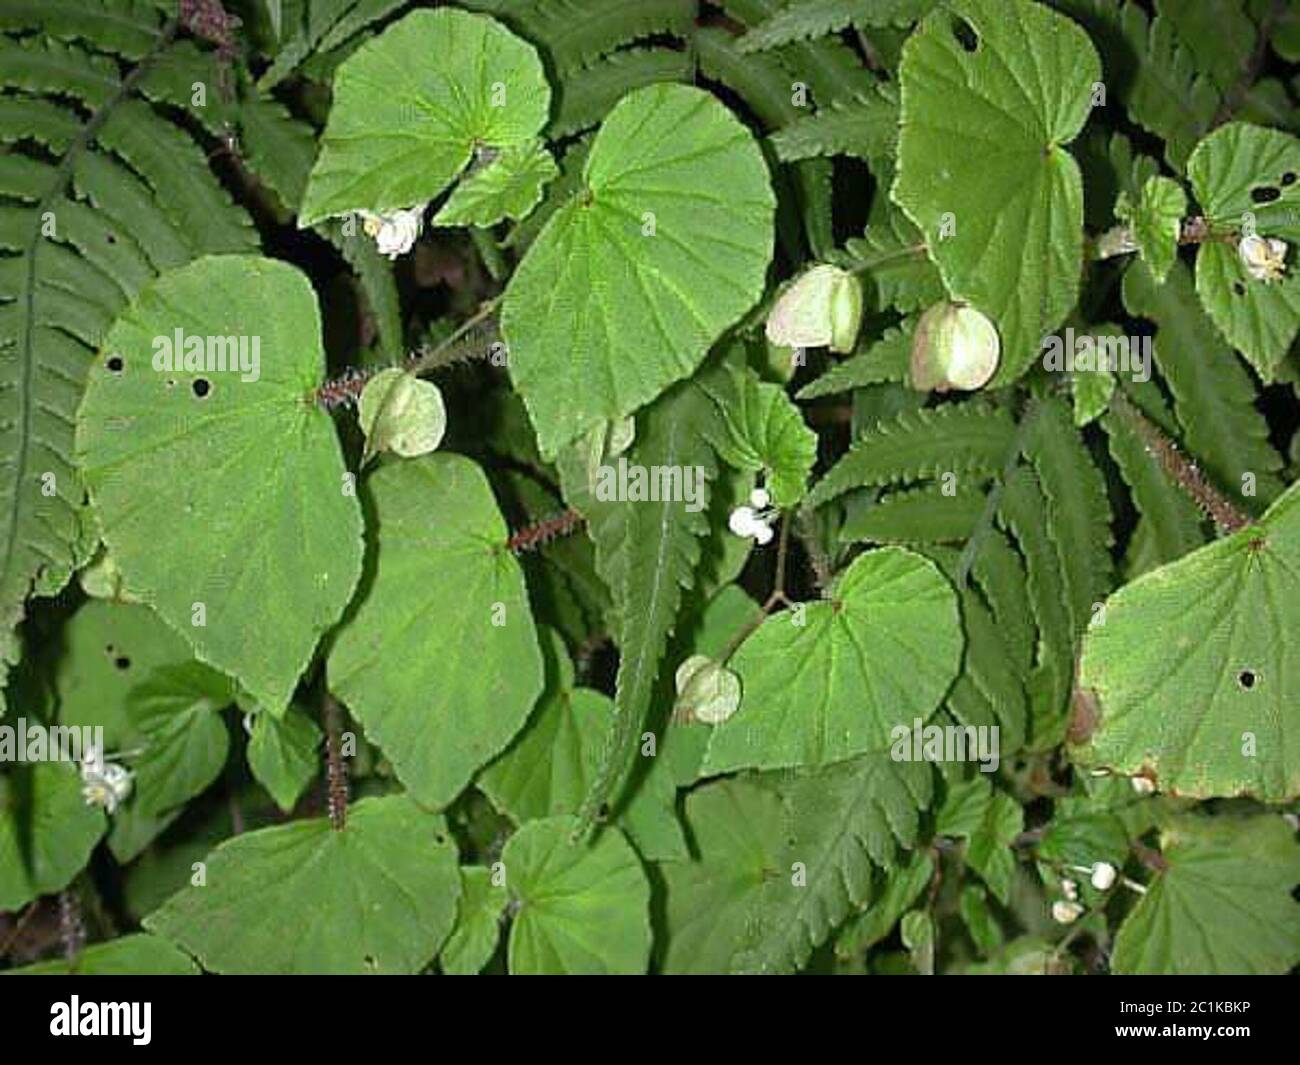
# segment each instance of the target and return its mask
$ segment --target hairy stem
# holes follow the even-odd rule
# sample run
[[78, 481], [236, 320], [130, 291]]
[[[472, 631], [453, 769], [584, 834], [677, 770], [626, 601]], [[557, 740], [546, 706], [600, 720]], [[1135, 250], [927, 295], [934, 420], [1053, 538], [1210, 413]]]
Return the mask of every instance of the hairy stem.
[[332, 829], [339, 832], [346, 827], [346, 814], [349, 798], [347, 771], [341, 750], [343, 716], [341, 708], [335, 699], [327, 694], [324, 700], [324, 722], [326, 734], [326, 746], [329, 817]]
[[1234, 532], [1251, 523], [1252, 519], [1240, 510], [1212, 485], [1196, 463], [1184, 455], [1177, 445], [1143, 414], [1121, 391], [1117, 390], [1112, 399], [1112, 406], [1120, 416], [1130, 424], [1142, 440], [1148, 452], [1156, 458], [1165, 474], [1178, 485], [1207, 516], [1213, 519], [1223, 532]]

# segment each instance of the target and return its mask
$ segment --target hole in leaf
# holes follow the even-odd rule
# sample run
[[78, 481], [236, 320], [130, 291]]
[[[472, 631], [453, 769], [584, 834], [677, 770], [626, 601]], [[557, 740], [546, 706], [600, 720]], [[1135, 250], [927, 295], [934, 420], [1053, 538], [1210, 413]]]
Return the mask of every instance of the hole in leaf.
[[372, 956], [367, 954], [363, 956], [363, 961], [366, 967], [370, 969], [377, 969], [378, 967], [377, 960]]
[[1242, 297], [1246, 292], [1245, 285], [1239, 281], [1235, 281], [1232, 286], [1235, 294]]
[[116, 244], [116, 238], [112, 233], [108, 233], [106, 236], [107, 243], [112, 244]]
[[119, 670], [125, 670], [130, 668], [131, 663], [130, 658], [124, 655], [115, 657], [114, 664]]
[[979, 38], [973, 27], [964, 18], [954, 18], [952, 26], [952, 31], [955, 38], [964, 50], [969, 53], [977, 51], [979, 44]]
[[1286, 171], [1281, 178], [1281, 185], [1285, 187], [1294, 184], [1297, 179], [1296, 173], [1292, 171]]
[[207, 396], [211, 389], [210, 382], [204, 378], [197, 378], [193, 381], [192, 388], [195, 396], [199, 398], [203, 398]]
[[1243, 670], [1239, 672], [1237, 679], [1239, 686], [1244, 690], [1250, 690], [1256, 685], [1257, 676], [1255, 672], [1250, 670]]
[[1264, 204], [1272, 202], [1278, 199], [1281, 194], [1279, 189], [1273, 186], [1261, 186], [1252, 189], [1250, 193], [1252, 201], [1258, 204]]
[[120, 373], [124, 368], [124, 361], [122, 357], [116, 354], [109, 357], [106, 362], [107, 368], [114, 373]]

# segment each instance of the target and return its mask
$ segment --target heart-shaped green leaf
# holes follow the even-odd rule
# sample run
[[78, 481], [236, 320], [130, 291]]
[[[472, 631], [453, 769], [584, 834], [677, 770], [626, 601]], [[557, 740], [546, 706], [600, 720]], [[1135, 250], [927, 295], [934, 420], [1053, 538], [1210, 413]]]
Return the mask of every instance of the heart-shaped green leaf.
[[[104, 813], [82, 801], [78, 772], [68, 764], [45, 762], [19, 767], [0, 777], [0, 910], [15, 911], [37, 896], [62, 890], [86, 864], [95, 845], [105, 831]], [[8, 752], [4, 760], [11, 761], [19, 752]]]
[[424, 804], [440, 808], [455, 798], [479, 768], [499, 753], [524, 724], [543, 687], [543, 665], [521, 568], [507, 547], [508, 532], [485, 476], [476, 464], [461, 456], [436, 454], [380, 467], [367, 482], [379, 524], [374, 576], [329, 654], [328, 668], [331, 690], [349, 706], [390, 760], [403, 784]]
[[299, 821], [230, 838], [206, 858], [203, 884], [185, 887], [145, 920], [146, 928], [181, 946], [210, 971], [221, 973], [320, 974], [413, 973], [433, 958], [453, 925], [460, 886], [455, 849], [441, 817], [424, 811], [405, 795], [361, 800], [347, 811], [346, 827], [336, 832], [325, 819]]
[[326, 218], [364, 210], [377, 213], [423, 205], [441, 193], [469, 162], [477, 148], [502, 149], [532, 141], [548, 121], [551, 92], [536, 50], [491, 18], [451, 8], [413, 12], [364, 45], [340, 66], [333, 82], [334, 102], [322, 140], [321, 154], [311, 174], [300, 213], [299, 226], [308, 227]]
[[645, 972], [650, 950], [649, 886], [637, 855], [617, 829], [606, 828], [590, 846], [573, 842], [577, 819], [564, 817], [529, 822], [510, 838], [502, 854], [509, 889], [518, 904], [509, 939], [509, 969], [513, 974], [637, 974]]
[[1212, 225], [1243, 234], [1251, 233], [1290, 240], [1283, 277], [1268, 282], [1251, 277], [1234, 244], [1204, 242], [1197, 252], [1196, 289], [1204, 307], [1224, 337], [1248, 359], [1268, 381], [1300, 330], [1300, 273], [1296, 272], [1297, 246], [1300, 237], [1300, 139], [1280, 131], [1234, 121], [1205, 136], [1188, 160], [1188, 175], [1206, 218]]
[[1164, 866], [1117, 932], [1111, 968], [1119, 974], [1200, 975], [1204, 974], [1281, 975], [1300, 961], [1300, 909], [1291, 895], [1300, 874], [1300, 851], [1291, 828], [1279, 817], [1265, 814], [1252, 817], [1182, 817], [1161, 831], [1161, 854]]
[[905, 43], [900, 70], [901, 102], [898, 173], [890, 195], [919, 226], [951, 298], [969, 302], [996, 321], [1004, 354], [992, 385], [1002, 385], [1019, 377], [1037, 355], [1043, 335], [1059, 324], [1077, 300], [1082, 252], [1083, 200], [1079, 166], [1065, 148], [1082, 130], [1102, 68], [1087, 34], [1074, 21], [1030, 0], [953, 0], [932, 12]]
[[608, 116], [585, 163], [581, 190], [553, 215], [512, 278], [501, 316], [513, 380], [528, 407], [544, 457], [554, 458], [561, 447], [601, 422], [622, 418], [653, 399], [670, 384], [691, 374], [718, 337], [756, 302], [762, 292], [773, 241], [774, 198], [762, 153], [745, 127], [711, 94], [688, 86], [661, 84], [630, 92]]
[[553, 158], [539, 140], [508, 147], [482, 169], [464, 178], [435, 217], [432, 224], [443, 226], [468, 226], [489, 227], [506, 218], [522, 219], [540, 202], [544, 186], [559, 174], [559, 170]]
[[250, 256], [205, 257], [165, 274], [144, 289], [112, 327], [90, 375], [77, 426], [77, 450], [104, 535], [131, 588], [191, 643], [200, 659], [238, 678], [248, 693], [273, 712], [282, 712], [322, 633], [338, 620], [359, 578], [362, 554], [360, 510], [351, 492], [332, 418], [313, 401], [324, 371], [319, 311], [308, 278], [286, 263]]
[[861, 555], [844, 571], [830, 601], [802, 605], [768, 618], [741, 646], [729, 664], [742, 680], [741, 709], [713, 731], [704, 767], [709, 774], [739, 769], [822, 765], [890, 747], [892, 729], [930, 718], [957, 672], [963, 645], [956, 595], [933, 563], [903, 548], [885, 548]]
[[1074, 751], [1075, 762], [1150, 777], [1164, 792], [1201, 798], [1249, 794], [1266, 801], [1281, 801], [1300, 795], [1300, 709], [1294, 695], [1300, 688], [1300, 659], [1287, 651], [1288, 634], [1300, 627], [1300, 487], [1291, 487], [1255, 524], [1147, 573], [1120, 589], [1095, 614], [1084, 640], [1079, 684], [1097, 696], [1100, 720], [1086, 745]]
[[249, 767], [257, 781], [263, 786], [282, 810], [289, 813], [320, 768], [320, 754], [321, 732], [313, 720], [300, 710], [291, 706], [282, 719], [262, 712], [255, 715], [247, 751]]
[[59, 958], [7, 971], [5, 975], [93, 975], [97, 976], [150, 975], [198, 975], [199, 969], [191, 959], [161, 938], [148, 934], [132, 934], [88, 947], [71, 960]]

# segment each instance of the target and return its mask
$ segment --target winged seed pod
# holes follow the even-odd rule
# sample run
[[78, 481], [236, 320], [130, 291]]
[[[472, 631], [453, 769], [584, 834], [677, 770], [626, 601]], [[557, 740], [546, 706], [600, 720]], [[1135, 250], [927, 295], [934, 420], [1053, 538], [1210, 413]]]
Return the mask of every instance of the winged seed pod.
[[400, 369], [393, 368], [380, 371], [367, 382], [358, 403], [359, 421], [366, 438], [365, 462], [374, 454], [384, 451], [391, 451], [403, 457], [415, 457], [435, 450], [443, 437], [446, 425], [446, 411], [440, 392], [434, 384], [420, 379]]
[[910, 372], [912, 386], [920, 391], [974, 390], [983, 387], [993, 376], [999, 363], [1000, 341], [992, 321], [981, 312], [964, 303], [944, 301], [932, 306], [923, 313], [916, 327], [911, 351]]
[[767, 319], [766, 334], [771, 343], [797, 348], [829, 347], [834, 353], [852, 352], [858, 333], [863, 311], [862, 287], [856, 276], [833, 265], [819, 264], [804, 273], [778, 298]]
[[740, 700], [740, 678], [720, 664], [703, 655], [693, 655], [684, 660], [676, 672], [675, 683], [678, 695], [675, 710], [678, 715], [710, 724], [718, 724], [728, 719], [738, 708]]

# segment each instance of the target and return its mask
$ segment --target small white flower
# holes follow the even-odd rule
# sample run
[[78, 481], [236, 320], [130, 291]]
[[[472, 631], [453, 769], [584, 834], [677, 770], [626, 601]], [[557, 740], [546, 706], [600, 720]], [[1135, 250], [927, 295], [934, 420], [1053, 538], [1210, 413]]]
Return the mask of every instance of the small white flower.
[[1140, 795], [1148, 795], [1153, 794], [1156, 790], [1156, 785], [1150, 778], [1143, 776], [1135, 776], [1131, 778], [1131, 783], [1134, 791]]
[[84, 756], [81, 771], [83, 801], [89, 805], [101, 806], [111, 815], [130, 794], [132, 787], [131, 774], [123, 766], [103, 760], [102, 752], [91, 748]]
[[1117, 877], [1117, 872], [1114, 866], [1107, 862], [1098, 862], [1093, 865], [1090, 879], [1093, 887], [1099, 891], [1108, 891], [1114, 884]]
[[1084, 913], [1084, 907], [1076, 901], [1057, 900], [1053, 905], [1051, 911], [1053, 919], [1062, 924], [1071, 924]]
[[392, 260], [410, 250], [419, 235], [424, 213], [427, 205], [419, 205], [408, 209], [401, 209], [377, 214], [364, 210], [358, 212], [362, 217], [364, 231], [376, 241], [378, 251]]
[[1074, 901], [1078, 899], [1078, 886], [1076, 882], [1068, 878], [1061, 880], [1060, 886], [1063, 894], [1067, 900]]
[[751, 506], [740, 505], [736, 507], [729, 516], [728, 524], [732, 533], [738, 536], [753, 539], [761, 545], [769, 543], [774, 536], [770, 524], [775, 516], [775, 512], [768, 510], [757, 510]]
[[1248, 272], [1253, 279], [1268, 283], [1279, 279], [1283, 276], [1287, 251], [1287, 244], [1279, 239], [1262, 237], [1256, 234], [1251, 234], [1242, 238], [1238, 245], [1238, 253]]
[[750, 494], [750, 502], [753, 508], [757, 510], [761, 510], [769, 506], [770, 500], [770, 495], [767, 490], [761, 487], [755, 487]]

